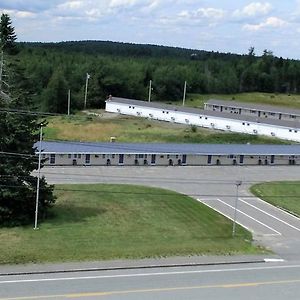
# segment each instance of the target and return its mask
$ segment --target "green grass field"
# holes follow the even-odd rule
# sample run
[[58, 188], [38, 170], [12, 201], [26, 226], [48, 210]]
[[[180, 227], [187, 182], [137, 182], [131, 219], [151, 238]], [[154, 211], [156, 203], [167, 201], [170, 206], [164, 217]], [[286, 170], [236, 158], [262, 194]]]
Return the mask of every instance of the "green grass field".
[[160, 257], [177, 255], [218, 254], [226, 255], [240, 253], [247, 254], [262, 253], [262, 249], [254, 247], [251, 243], [252, 235], [238, 225], [236, 238], [231, 238], [232, 222], [192, 198], [170, 191], [154, 188], [124, 185], [57, 185], [55, 190], [58, 200], [52, 211], [52, 217], [40, 225], [40, 229], [35, 231], [32, 227], [0, 228], [0, 264], [16, 263], [47, 262], [108, 260], [106, 259]]
[[202, 94], [204, 95], [196, 94], [189, 94], [186, 101], [186, 105], [189, 106], [202, 108], [204, 107], [204, 103], [210, 99], [227, 100], [232, 101], [243, 102], [247, 102], [255, 104], [266, 104], [270, 105], [287, 107], [300, 109], [300, 95], [288, 94], [261, 93], [256, 92], [254, 93], [250, 93], [228, 94]]
[[98, 142], [109, 142], [112, 136], [116, 137], [117, 142], [158, 143], [238, 143], [243, 144], [247, 143], [256, 144], [288, 144], [289, 142], [273, 138], [251, 135], [210, 130], [198, 127], [194, 127], [160, 121], [150, 120], [142, 118], [111, 114], [104, 113], [104, 111], [98, 111], [106, 117], [90, 117], [81, 115], [72, 117], [54, 117], [48, 118], [48, 124], [44, 131], [44, 140], [51, 140], [91, 141]]
[[258, 197], [278, 207], [282, 208], [295, 214], [300, 217], [300, 181], [294, 181], [292, 182], [269, 182], [255, 185], [250, 188], [251, 192]]

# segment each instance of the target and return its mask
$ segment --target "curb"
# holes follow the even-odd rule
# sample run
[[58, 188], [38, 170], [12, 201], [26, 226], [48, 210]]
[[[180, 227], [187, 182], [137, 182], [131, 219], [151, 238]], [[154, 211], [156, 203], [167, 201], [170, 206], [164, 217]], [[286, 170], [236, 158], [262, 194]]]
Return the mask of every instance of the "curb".
[[106, 271], [125, 270], [148, 269], [167, 268], [186, 267], [207, 266], [226, 265], [249, 264], [260, 263], [264, 263], [269, 262], [268, 259], [259, 259], [257, 260], [240, 261], [218, 262], [196, 263], [169, 264], [149, 265], [132, 266], [116, 267], [103, 267], [89, 268], [69, 269], [65, 270], [61, 269], [53, 270], [35, 271], [3, 272], [0, 273], [0, 276], [7, 276], [30, 275], [50, 274], [71, 273], [87, 272]]

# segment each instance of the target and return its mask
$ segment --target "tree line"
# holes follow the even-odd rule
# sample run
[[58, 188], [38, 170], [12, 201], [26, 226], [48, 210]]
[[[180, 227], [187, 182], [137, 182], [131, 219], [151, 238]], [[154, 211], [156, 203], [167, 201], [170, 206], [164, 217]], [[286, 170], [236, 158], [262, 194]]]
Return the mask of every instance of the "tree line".
[[34, 89], [34, 101], [39, 109], [57, 113], [67, 113], [67, 94], [70, 89], [73, 109], [82, 109], [84, 102], [85, 85], [87, 73], [91, 75], [88, 85], [88, 107], [97, 108], [104, 107], [104, 102], [109, 95], [139, 99], [147, 99], [149, 81], [152, 80], [152, 99], [156, 101], [176, 101], [182, 98], [184, 82], [188, 82], [187, 89], [188, 93], [198, 93], [202, 94], [213, 93], [263, 92], [282, 93], [298, 93], [300, 89], [300, 61], [296, 60], [279, 58], [273, 55], [272, 51], [266, 50], [259, 56], [255, 54], [255, 50], [252, 46], [246, 55], [230, 54], [159, 46], [97, 41], [49, 43], [20, 43], [18, 56], [25, 73]]

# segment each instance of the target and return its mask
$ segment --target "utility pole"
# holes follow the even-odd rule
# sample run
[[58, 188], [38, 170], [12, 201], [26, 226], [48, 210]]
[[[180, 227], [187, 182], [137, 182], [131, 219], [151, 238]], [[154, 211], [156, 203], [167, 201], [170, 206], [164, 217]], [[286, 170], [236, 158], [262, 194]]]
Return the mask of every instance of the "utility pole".
[[235, 202], [234, 215], [233, 222], [232, 233], [232, 237], [235, 237], [236, 227], [237, 211], [238, 202], [239, 194], [239, 187], [241, 186], [242, 182], [243, 181], [236, 181], [235, 186], [236, 184], [236, 193]]
[[41, 124], [40, 131], [39, 148], [38, 165], [38, 172], [37, 185], [36, 200], [35, 217], [34, 230], [37, 230], [38, 228], [38, 218], [39, 200], [39, 196], [40, 182], [40, 178], [41, 160], [42, 142], [42, 126]]
[[149, 93], [148, 98], [148, 102], [151, 102], [151, 98], [152, 86], [152, 80], [150, 80], [149, 87]]
[[0, 92], [2, 92], [2, 82], [3, 72], [4, 56], [3, 50], [1, 51], [0, 66]]
[[71, 92], [69, 88], [68, 93], [68, 117], [70, 114], [70, 106], [71, 96]]
[[88, 84], [88, 80], [90, 79], [90, 74], [86, 73], [86, 79], [85, 92], [84, 105], [84, 109], [86, 109], [87, 99]]
[[185, 81], [184, 86], [183, 101], [183, 105], [182, 103], [183, 107], [185, 104], [186, 96], [187, 82], [188, 81]]

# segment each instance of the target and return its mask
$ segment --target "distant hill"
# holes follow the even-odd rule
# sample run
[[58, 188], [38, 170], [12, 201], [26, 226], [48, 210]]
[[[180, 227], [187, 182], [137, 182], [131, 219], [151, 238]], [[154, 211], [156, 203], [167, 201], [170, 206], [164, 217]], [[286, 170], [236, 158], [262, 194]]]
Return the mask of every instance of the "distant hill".
[[19, 43], [25, 47], [38, 47], [44, 49], [51, 49], [84, 53], [89, 54], [101, 54], [122, 56], [145, 57], [173, 57], [187, 59], [202, 60], [206, 60], [210, 58], [238, 58], [240, 55], [228, 53], [221, 53], [217, 52], [175, 47], [171, 47], [147, 44], [142, 44], [126, 43], [107, 41], [97, 41], [89, 40], [87, 41], [72, 41], [52, 43], [39, 43], [35, 42], [31, 43]]

